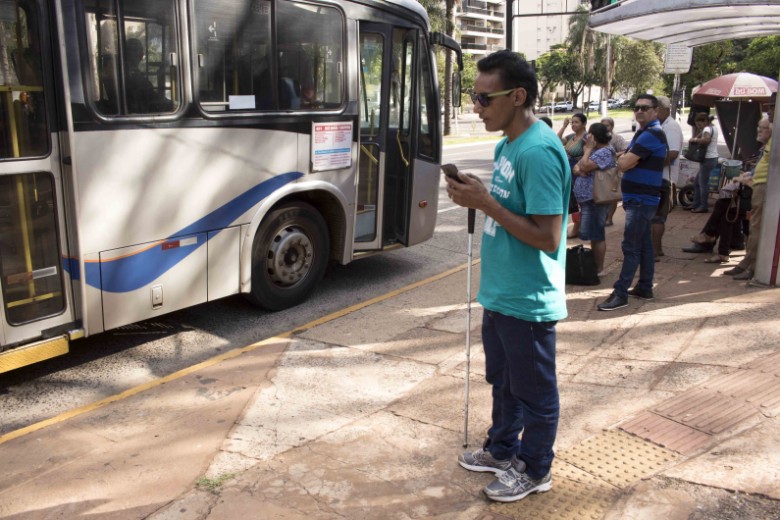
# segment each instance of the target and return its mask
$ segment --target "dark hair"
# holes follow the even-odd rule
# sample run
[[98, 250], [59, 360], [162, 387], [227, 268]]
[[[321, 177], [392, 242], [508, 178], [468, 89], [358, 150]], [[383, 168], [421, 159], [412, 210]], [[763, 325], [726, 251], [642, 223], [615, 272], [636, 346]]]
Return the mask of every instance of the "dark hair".
[[539, 119], [544, 122], [551, 128], [552, 128], [553, 124], [552, 120], [549, 117], [545, 116], [541, 116]]
[[586, 114], [580, 113], [576, 113], [572, 115], [572, 118], [576, 118], [580, 120], [583, 125], [587, 124], [587, 116], [584, 115]]
[[593, 137], [596, 142], [602, 144], [609, 144], [612, 138], [612, 134], [607, 128], [605, 124], [599, 123], [592, 123], [589, 129], [589, 132]]
[[650, 94], [641, 94], [636, 98], [637, 100], [642, 99], [646, 99], [651, 101], [651, 104], [653, 108], [658, 108], [658, 101], [656, 97]]
[[480, 73], [488, 73], [497, 71], [505, 89], [514, 88], [521, 88], [525, 89], [527, 96], [523, 107], [529, 107], [534, 105], [538, 96], [538, 85], [536, 75], [530, 64], [519, 54], [510, 50], [506, 49], [505, 50], [497, 51], [481, 59], [477, 63], [477, 68]]

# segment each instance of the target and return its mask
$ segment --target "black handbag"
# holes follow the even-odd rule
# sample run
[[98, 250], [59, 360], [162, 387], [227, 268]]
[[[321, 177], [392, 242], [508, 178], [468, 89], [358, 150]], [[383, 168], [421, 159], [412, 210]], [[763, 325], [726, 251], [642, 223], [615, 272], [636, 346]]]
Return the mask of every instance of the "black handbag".
[[573, 285], [599, 285], [600, 283], [592, 250], [581, 245], [578, 245], [567, 249], [566, 262], [566, 284]]
[[709, 144], [697, 143], [693, 143], [689, 142], [684, 154], [685, 158], [691, 161], [700, 163], [705, 161], [708, 145]]

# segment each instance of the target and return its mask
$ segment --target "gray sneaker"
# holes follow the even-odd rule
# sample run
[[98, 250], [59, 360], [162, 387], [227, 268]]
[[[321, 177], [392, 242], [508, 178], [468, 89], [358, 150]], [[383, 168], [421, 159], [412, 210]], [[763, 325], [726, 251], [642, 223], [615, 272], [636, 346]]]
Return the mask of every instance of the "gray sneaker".
[[524, 462], [516, 460], [513, 456], [512, 463], [512, 467], [499, 476], [500, 477], [487, 486], [483, 490], [487, 497], [494, 501], [505, 502], [511, 502], [519, 500], [532, 493], [539, 493], [549, 491], [552, 486], [551, 472], [539, 479], [535, 480], [530, 478], [525, 472], [526, 467]]
[[464, 468], [472, 471], [481, 472], [491, 472], [498, 476], [511, 467], [511, 460], [497, 460], [486, 450], [482, 448], [472, 452], [464, 452], [458, 456], [458, 463]]

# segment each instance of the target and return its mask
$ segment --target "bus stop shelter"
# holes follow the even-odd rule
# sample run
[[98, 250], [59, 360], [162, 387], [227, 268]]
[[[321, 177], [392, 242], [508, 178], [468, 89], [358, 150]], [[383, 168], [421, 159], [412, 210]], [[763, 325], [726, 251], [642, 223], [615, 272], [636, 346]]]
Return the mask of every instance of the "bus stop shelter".
[[[670, 44], [679, 44], [694, 47], [718, 41], [780, 34], [780, 0], [751, 1], [747, 0], [622, 0], [591, 13], [589, 25], [595, 31]], [[777, 286], [778, 260], [780, 256], [780, 119], [775, 106], [769, 174], [757, 262], [754, 280], [762, 284]]]

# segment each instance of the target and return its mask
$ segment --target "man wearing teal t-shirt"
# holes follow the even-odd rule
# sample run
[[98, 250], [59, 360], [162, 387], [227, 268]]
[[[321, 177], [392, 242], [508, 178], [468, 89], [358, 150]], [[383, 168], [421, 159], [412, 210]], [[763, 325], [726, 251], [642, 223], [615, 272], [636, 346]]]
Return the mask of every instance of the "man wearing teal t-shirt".
[[559, 402], [555, 365], [556, 322], [567, 316], [565, 296], [565, 226], [571, 180], [567, 157], [560, 140], [550, 128], [534, 116], [533, 108], [537, 95], [537, 80], [531, 66], [516, 53], [506, 50], [491, 54], [477, 63], [478, 73], [471, 95], [475, 110], [489, 131], [503, 131], [505, 138], [495, 147], [493, 179], [488, 189], [473, 175], [458, 173], [461, 182], [446, 178], [448, 195], [456, 204], [483, 211], [485, 215], [481, 252], [481, 279], [478, 300], [484, 307], [482, 334], [486, 363], [486, 379], [492, 386], [493, 405], [492, 422], [484, 448], [459, 455], [459, 464], [468, 470], [494, 473], [499, 477], [483, 490], [490, 499], [505, 502], [519, 500], [531, 493], [548, 491], [552, 484], [550, 472], [559, 415]]

